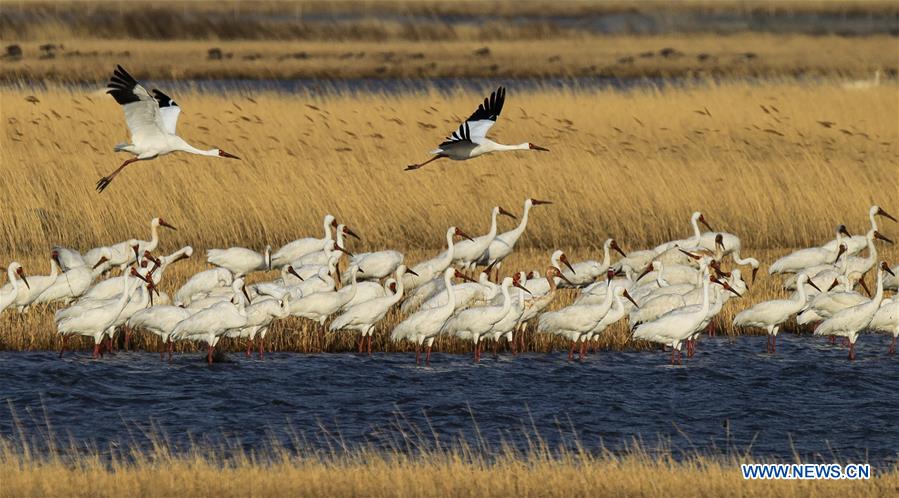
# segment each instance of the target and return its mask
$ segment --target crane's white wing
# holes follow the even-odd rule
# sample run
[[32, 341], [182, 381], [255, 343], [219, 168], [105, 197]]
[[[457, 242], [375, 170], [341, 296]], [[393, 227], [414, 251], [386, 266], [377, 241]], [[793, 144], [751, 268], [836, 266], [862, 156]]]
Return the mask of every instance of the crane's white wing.
[[157, 100], [126, 71], [118, 64], [108, 85], [108, 91], [123, 108], [127, 125], [130, 131], [133, 143], [137, 144], [147, 141], [157, 140], [165, 135], [164, 126]]
[[163, 125], [163, 129], [166, 133], [174, 135], [176, 131], [177, 122], [180, 115], [181, 109], [172, 98], [157, 89], [153, 89], [152, 93], [158, 104], [160, 114]]
[[461, 141], [469, 141], [476, 144], [481, 143], [486, 136], [487, 132], [493, 125], [500, 114], [504, 104], [505, 96], [505, 91], [504, 87], [499, 87], [496, 91], [492, 92], [489, 98], [485, 98], [484, 103], [480, 105], [476, 111], [460, 126], [458, 130], [452, 133], [441, 145], [442, 146]]

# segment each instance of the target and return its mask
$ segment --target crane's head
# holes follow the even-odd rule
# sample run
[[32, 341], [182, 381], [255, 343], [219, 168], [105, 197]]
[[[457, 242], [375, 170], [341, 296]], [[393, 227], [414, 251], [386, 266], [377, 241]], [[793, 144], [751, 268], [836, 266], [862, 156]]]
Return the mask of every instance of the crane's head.
[[622, 248], [619, 245], [614, 239], [611, 239], [609, 247], [617, 252], [623, 257], [626, 257], [626, 255]]
[[577, 274], [575, 270], [564, 253], [561, 253], [558, 258], [560, 262], [564, 264], [573, 274]]
[[723, 241], [723, 234], [719, 233], [715, 235], [715, 244], [716, 248], [720, 248], [724, 252], [725, 248]]
[[499, 214], [507, 216], [514, 219], [518, 219], [515, 215], [501, 207], [498, 206], [498, 212]]
[[177, 230], [176, 228], [165, 220], [161, 218], [157, 218], [159, 227], [160, 226], [165, 227], [173, 230]]
[[878, 206], [877, 206], [874, 214], [878, 216], [882, 216], [887, 218], [895, 222], [897, 219]]
[[552, 201], [549, 201], [534, 199], [533, 198], [528, 200], [532, 206], [553, 204]]
[[895, 277], [896, 276], [895, 274], [885, 261], [882, 261], [880, 266], [882, 270], [886, 272]]
[[350, 236], [358, 240], [362, 239], [354, 232], [348, 227], [346, 225], [342, 225], [342, 233], [345, 235]]
[[697, 221], [703, 224], [709, 231], [713, 231], [712, 227], [709, 225], [705, 219], [703, 214], [699, 213], [698, 212], [698, 216]]
[[108, 262], [109, 261], [108, 257], [104, 256], [103, 255], [91, 269], [95, 269]]
[[546, 271], [546, 277], [548, 281], [554, 277], [557, 277], [566, 282], [568, 285], [575, 286], [571, 281], [564, 276], [562, 270], [557, 267], [553, 266], [549, 266]]
[[303, 277], [300, 276], [296, 271], [292, 265], [287, 267], [287, 272], [292, 275], [299, 279], [300, 281], [304, 281]]
[[851, 237], [851, 235], [845, 225], [842, 224], [838, 226], [837, 231], [840, 234], [847, 237]]
[[455, 228], [454, 233], [454, 235], [462, 237], [471, 241], [473, 241], [473, 239], [459, 228]]
[[219, 157], [227, 158], [236, 159], [240, 160], [240, 157], [236, 156], [218, 148], [213, 149], [216, 150]]
[[528, 147], [530, 150], [545, 151], [549, 151], [549, 149], [536, 145], [532, 143], [528, 143]]
[[877, 231], [875, 230], [873, 234], [874, 239], [878, 239], [888, 243], [893, 244], [892, 240], [884, 236]]
[[26, 287], [30, 289], [30, 284], [28, 283], [26, 275], [24, 269], [21, 265], [18, 265], [16, 269], [16, 273], [22, 280]]

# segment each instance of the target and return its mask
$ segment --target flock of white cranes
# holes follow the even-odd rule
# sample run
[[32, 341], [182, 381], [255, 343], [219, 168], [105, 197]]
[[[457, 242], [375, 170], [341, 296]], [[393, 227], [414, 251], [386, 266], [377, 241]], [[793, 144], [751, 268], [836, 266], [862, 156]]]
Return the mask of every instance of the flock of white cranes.
[[[560, 249], [551, 254], [545, 271], [518, 271], [500, 280], [498, 267], [514, 249], [527, 224], [531, 209], [550, 202], [527, 198], [517, 227], [502, 233], [498, 228], [498, 216], [516, 216], [498, 206], [490, 212], [490, 228], [484, 236], [473, 237], [453, 226], [445, 231], [446, 249], [434, 257], [409, 265], [400, 251], [388, 250], [351, 254], [347, 239], [358, 235], [330, 215], [324, 216], [322, 236], [297, 239], [272, 252], [269, 246], [261, 252], [241, 247], [208, 250], [210, 269], [194, 274], [171, 296], [158, 289], [171, 264], [194, 253], [189, 245], [165, 256], [156, 256], [160, 227], [175, 229], [160, 217], [150, 221], [150, 240], [133, 239], [83, 252], [63, 247], [52, 248], [50, 275], [29, 277], [17, 261], [8, 266], [9, 283], [0, 290], [0, 312], [11, 306], [24, 313], [37, 304], [64, 303], [54, 316], [58, 333], [63, 336], [62, 356], [68, 336], [92, 337], [95, 358], [112, 349], [112, 339], [122, 329], [126, 348], [134, 330], [159, 336], [170, 359], [175, 341], [190, 341], [207, 346], [209, 363], [222, 337], [246, 341], [248, 357], [256, 341], [262, 358], [265, 336], [273, 321], [292, 316], [314, 321], [323, 333], [358, 333], [359, 352], [371, 353], [372, 335], [391, 311], [403, 317], [390, 332], [390, 339], [414, 343], [417, 363], [423, 350], [428, 364], [433, 343], [441, 335], [471, 341], [476, 362], [486, 342], [496, 348], [504, 340], [514, 353], [527, 326], [536, 321], [536, 332], [558, 336], [570, 342], [569, 359], [577, 352], [580, 358], [612, 324], [627, 319], [634, 340], [650, 341], [671, 348], [671, 361], [680, 363], [682, 349], [691, 357], [699, 334], [712, 331], [711, 322], [729, 299], [742, 296], [749, 288], [738, 267], [726, 272], [721, 268], [728, 257], [735, 266], [749, 265], [753, 281], [760, 262], [740, 255], [740, 239], [732, 234], [712, 231], [699, 211], [691, 216], [692, 236], [626, 254], [613, 238], [605, 241], [600, 261], [571, 262]], [[878, 260], [876, 240], [890, 241], [879, 232], [877, 217], [894, 218], [876, 205], [870, 211], [871, 230], [864, 236], [852, 236], [840, 225], [835, 239], [823, 245], [794, 252], [774, 262], [768, 271], [785, 275], [784, 287], [796, 290], [789, 299], [762, 302], [737, 314], [733, 325], [765, 328], [768, 333], [768, 351], [774, 353], [779, 327], [796, 315], [798, 324], [819, 323], [814, 334], [847, 337], [852, 359], [859, 333], [866, 330], [893, 334], [892, 353], [899, 333], [899, 298], [884, 298], [885, 289], [897, 290], [896, 271]], [[552, 311], [545, 311], [564, 288], [578, 289], [571, 305]], [[869, 297], [853, 291], [871, 269], [876, 270], [876, 292]], [[252, 273], [279, 270], [278, 279], [246, 283]], [[95, 281], [118, 267], [120, 275]], [[622, 256], [613, 263], [614, 251]]]

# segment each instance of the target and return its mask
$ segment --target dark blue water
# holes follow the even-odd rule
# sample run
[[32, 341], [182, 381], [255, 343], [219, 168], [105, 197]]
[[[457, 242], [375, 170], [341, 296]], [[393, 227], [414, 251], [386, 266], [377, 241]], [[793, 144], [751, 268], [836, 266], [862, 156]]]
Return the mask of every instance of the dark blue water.
[[87, 352], [74, 353], [59, 361], [54, 353], [0, 352], [0, 398], [5, 406], [0, 415], [0, 436], [38, 440], [46, 437], [48, 420], [56, 438], [96, 444], [99, 449], [132, 445], [148, 447], [147, 432], [163, 435], [174, 448], [189, 448], [191, 441], [238, 442], [245, 448], [257, 448], [275, 440], [291, 449], [297, 444], [326, 448], [339, 444], [393, 447], [420, 429], [425, 440], [482, 440], [494, 448], [502, 441], [524, 448], [536, 433], [552, 446], [578, 441], [589, 450], [619, 449], [639, 438], [647, 447], [666, 441], [676, 453], [749, 451], [755, 456], [791, 460], [795, 454], [807, 461], [866, 461], [882, 466], [896, 461], [899, 447], [899, 358], [886, 355], [888, 342], [885, 336], [862, 336], [858, 346], [859, 360], [848, 362], [845, 349], [811, 337], [780, 336], [776, 356], [764, 355], [764, 337], [710, 338], [700, 343], [697, 355], [681, 367], [669, 366], [667, 352], [601, 352], [580, 363], [568, 363], [563, 352], [486, 358], [477, 366], [466, 356], [435, 353], [431, 368], [415, 367], [413, 354], [376, 354], [371, 358], [349, 354], [271, 354], [263, 361], [232, 355], [229, 362], [206, 366], [199, 354], [178, 355], [172, 364], [162, 363], [155, 353], [123, 353], [93, 361]]

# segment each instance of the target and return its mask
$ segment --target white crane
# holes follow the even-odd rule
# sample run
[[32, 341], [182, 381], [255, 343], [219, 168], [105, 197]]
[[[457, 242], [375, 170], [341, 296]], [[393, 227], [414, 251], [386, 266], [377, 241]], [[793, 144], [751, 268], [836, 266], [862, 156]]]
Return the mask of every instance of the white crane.
[[205, 342], [207, 346], [207, 363], [212, 364], [214, 349], [223, 334], [229, 330], [246, 327], [247, 319], [246, 305], [248, 300], [243, 279], [237, 277], [232, 283], [234, 295], [231, 301], [225, 301], [195, 313], [177, 324], [170, 336], [170, 340], [190, 340], [198, 342]]
[[420, 285], [430, 281], [446, 270], [452, 262], [454, 250], [454, 236], [459, 236], [469, 240], [473, 239], [457, 227], [450, 227], [446, 232], [447, 249], [434, 258], [415, 264], [410, 268], [416, 273], [412, 276], [408, 271], [404, 278], [404, 288], [411, 291]]
[[505, 97], [505, 91], [504, 87], [498, 87], [471, 116], [436, 149], [430, 152], [435, 156], [423, 163], [408, 165], [406, 171], [418, 169], [437, 159], [448, 158], [458, 161], [474, 158], [487, 153], [502, 151], [529, 150], [548, 151], [548, 149], [527, 142], [515, 145], [506, 145], [498, 143], [486, 138], [486, 134], [495, 123], [503, 108]]
[[601, 262], [590, 260], [582, 261], [571, 264], [565, 260], [563, 261], [570, 270], [566, 272], [565, 269], [559, 266], [567, 280], [568, 285], [574, 287], [584, 287], [595, 282], [596, 278], [605, 274], [611, 264], [611, 250], [617, 251], [622, 257], [626, 257], [626, 255], [614, 239], [608, 238], [603, 245], [603, 257]]
[[226, 249], [210, 249], [207, 253], [207, 262], [215, 266], [229, 270], [236, 278], [241, 278], [254, 271], [266, 271], [271, 269], [271, 246], [267, 245], [262, 254], [247, 248], [239, 247], [233, 247]]
[[837, 229], [836, 238], [839, 243], [834, 248], [814, 247], [799, 250], [785, 256], [775, 261], [769, 268], [769, 274], [782, 273], [797, 273], [807, 268], [823, 264], [828, 264], [836, 262], [842, 253], [846, 248], [845, 244], [842, 245], [843, 235], [849, 235], [844, 225], [840, 225]]
[[206, 150], [197, 149], [176, 135], [177, 120], [180, 114], [180, 108], [170, 97], [155, 88], [152, 95], [131, 76], [125, 69], [118, 64], [108, 85], [108, 93], [122, 106], [131, 136], [132, 143], [117, 144], [114, 149], [117, 152], [123, 151], [132, 154], [133, 158], [127, 160], [110, 174], [101, 178], [96, 185], [98, 192], [102, 192], [125, 167], [134, 162], [142, 160], [150, 160], [169, 153], [178, 151], [207, 156], [239, 159], [238, 157], [217, 148]]
[[803, 310], [808, 305], [808, 297], [805, 287], [806, 283], [820, 292], [819, 288], [811, 281], [806, 273], [801, 273], [797, 280], [797, 294], [795, 299], [785, 299], [764, 301], [738, 313], [733, 320], [733, 326], [740, 326], [764, 328], [767, 333], [766, 351], [770, 353], [776, 353], [776, 339], [780, 326], [794, 315]]
[[[539, 315], [542, 311], [548, 307], [556, 295], [556, 291], [558, 287], [556, 279], [569, 284], [573, 285], [567, 278], [559, 267], [553, 266], [549, 266], [545, 272], [545, 279], [550, 285], [548, 292], [541, 295], [523, 296], [525, 298], [521, 315], [518, 320], [518, 326], [520, 333], [524, 332], [527, 322]], [[526, 289], [529, 289], [526, 282], [524, 285]]]
[[735, 264], [743, 266], [747, 265], [752, 268], [751, 275], [751, 280], [754, 284], [760, 264], [758, 260], [753, 257], [741, 257], [741, 241], [739, 237], [733, 234], [725, 232], [702, 232], [698, 246], [706, 250], [716, 254], [715, 260], [719, 260], [724, 256], [730, 255]]
[[868, 250], [868, 254], [865, 258], [859, 257], [848, 257], [846, 260], [845, 276], [852, 282], [858, 282], [866, 291], [870, 296], [870, 292], [864, 281], [864, 275], [877, 263], [877, 250], [873, 240], [882, 240], [890, 244], [894, 242], [877, 231], [872, 229], [866, 235], [866, 243]]
[[440, 332], [473, 340], [473, 354], [475, 363], [480, 360], [480, 338], [492, 329], [493, 325], [502, 319], [511, 309], [511, 302], [509, 287], [514, 286], [524, 288], [511, 277], [505, 277], [501, 283], [502, 305], [485, 306], [466, 309], [461, 311], [447, 321]]
[[360, 333], [359, 344], [359, 353], [363, 353], [363, 341], [368, 338], [367, 350], [369, 357], [372, 353], [371, 341], [375, 325], [381, 321], [392, 307], [402, 299], [404, 291], [403, 282], [403, 275], [408, 271], [402, 263], [396, 270], [395, 277], [395, 291], [392, 295], [371, 299], [348, 308], [332, 322], [329, 328], [333, 331], [345, 329], [355, 330]]
[[703, 214], [697, 211], [691, 214], [691, 223], [694, 233], [693, 237], [686, 239], [675, 240], [663, 243], [655, 247], [652, 251], [657, 255], [665, 251], [674, 247], [678, 247], [686, 249], [690, 249], [699, 246], [702, 237], [702, 233], [697, 223], [702, 223], [709, 231], [713, 230], [709, 224], [706, 221]]
[[[566, 282], [573, 287], [573, 285], [566, 275], [564, 281], [561, 275], [552, 274], [553, 285], [550, 284], [550, 278], [532, 278], [526, 281], [526, 287], [529, 293], [540, 296], [549, 293], [552, 285], [561, 286], [561, 285]], [[568, 269], [570, 274], [576, 274], [573, 267], [569, 261], [566, 254], [560, 250], [555, 250], [550, 257], [550, 266], [561, 269], [563, 266]]]
[[[0, 290], [0, 294], [10, 294], [16, 288], [15, 296], [11, 304], [16, 306], [20, 313], [26, 313], [32, 304], [38, 301], [39, 296], [53, 285], [57, 281], [59, 274], [56, 253], [53, 253], [50, 259], [51, 269], [50, 275], [32, 276], [24, 287], [18, 287], [14, 278], [10, 278], [10, 281]], [[24, 282], [24, 273], [18, 273], [22, 277]]]
[[265, 350], [264, 339], [271, 325], [275, 319], [283, 319], [290, 315], [290, 305], [291, 293], [286, 293], [279, 299], [264, 296], [258, 299], [245, 307], [247, 317], [246, 324], [241, 327], [227, 331], [224, 336], [234, 338], [247, 338], [247, 344], [246, 357], [250, 357], [252, 348], [257, 335], [259, 336], [258, 359], [263, 360]]
[[357, 269], [362, 269], [363, 273], [363, 278], [367, 280], [378, 280], [394, 273], [398, 267], [402, 265], [404, 261], [404, 255], [397, 251], [389, 250], [375, 252], [357, 253], [350, 259], [348, 270], [342, 276], [342, 283], [345, 284], [349, 283], [352, 273]]
[[214, 268], [197, 273], [192, 276], [179, 288], [174, 297], [174, 303], [179, 306], [188, 306], [193, 299], [204, 297], [213, 290], [219, 288], [226, 288], [230, 286], [233, 280], [233, 274], [228, 270], [224, 268]]
[[[847, 245], [847, 253], [851, 256], [856, 254], [864, 249], [867, 245], [867, 240], [865, 235], [856, 235], [852, 236], [848, 235], [839, 242], [835, 240], [830, 241], [822, 247], [826, 249], [833, 250], [842, 243]], [[888, 213], [879, 206], [873, 204], [869, 210], [870, 229], [875, 231], [879, 230], [879, 226], [876, 217], [881, 216], [895, 222], [898, 220]]]
[[532, 207], [540, 205], [548, 205], [553, 203], [550, 201], [546, 201], [529, 198], [524, 201], [523, 213], [522, 217], [517, 227], [509, 231], [500, 234], [495, 237], [488, 247], [487, 251], [480, 258], [478, 264], [484, 266], [492, 265], [498, 275], [503, 260], [512, 253], [517, 242], [526, 229], [529, 219], [529, 213]]
[[703, 281], [703, 298], [701, 306], [688, 306], [670, 311], [653, 321], [638, 325], [634, 330], [633, 339], [641, 339], [659, 343], [672, 347], [672, 354], [671, 363], [675, 364], [674, 356], [677, 352], [677, 363], [680, 364], [681, 358], [681, 349], [683, 342], [702, 329], [706, 320], [711, 306], [710, 295], [710, 281], [716, 277], [711, 277]]
[[496, 238], [497, 230], [497, 218], [499, 214], [513, 218], [517, 217], [498, 205], [491, 210], [491, 220], [490, 227], [487, 233], [481, 236], [476, 237], [471, 240], [463, 240], [455, 244], [453, 252], [453, 260], [457, 265], [461, 265], [465, 269], [472, 270], [476, 263], [488, 249], [492, 241]]
[[21, 264], [17, 262], [11, 262], [7, 269], [8, 284], [0, 289], [0, 313], [15, 302], [21, 289], [18, 279], [20, 279], [26, 289], [30, 288], [25, 272]]
[[609, 280], [608, 289], [602, 302], [595, 304], [574, 304], [553, 312], [548, 312], [541, 315], [538, 320], [538, 332], [545, 333], [550, 333], [569, 339], [571, 346], [569, 352], [568, 359], [572, 361], [575, 348], [582, 337], [590, 333], [608, 313], [617, 299], [623, 296], [630, 299], [627, 288]]
[[892, 340], [888, 352], [891, 356], [896, 353], [897, 338], [899, 338], [899, 298], [895, 295], [890, 299], [884, 299], [871, 321], [868, 327], [872, 330], [892, 334]]
[[140, 284], [140, 280], [136, 278], [122, 280], [122, 295], [113, 302], [105, 305], [85, 309], [75, 314], [61, 316], [57, 313], [56, 324], [58, 333], [64, 336], [59, 356], [62, 357], [68, 336], [77, 334], [94, 338], [94, 348], [92, 358], [100, 358], [100, 345], [103, 340], [104, 336], [109, 336], [108, 347], [111, 347], [111, 340], [112, 330], [115, 326], [115, 322], [124, 308], [128, 305], [134, 288]]
[[880, 307], [884, 295], [883, 282], [885, 273], [894, 274], [885, 262], [881, 262], [880, 266], [877, 272], [877, 288], [874, 297], [868, 301], [840, 311], [820, 324], [815, 330], [814, 335], [821, 336], [840, 336], [849, 338], [849, 360], [855, 360], [855, 344], [859, 333], [869, 325]]
[[420, 310], [414, 313], [395, 326], [390, 335], [392, 341], [410, 340], [416, 344], [416, 365], [420, 364], [420, 354], [422, 345], [427, 344], [426, 364], [429, 364], [431, 349], [434, 340], [441, 331], [445, 323], [453, 314], [455, 310], [455, 300], [453, 291], [452, 278], [462, 276], [461, 272], [452, 268], [446, 268], [443, 275], [444, 287], [448, 297], [445, 305], [441, 307], [427, 310]]
[[156, 305], [151, 307], [136, 311], [126, 322], [127, 326], [132, 329], [141, 329], [146, 330], [160, 337], [163, 346], [160, 352], [160, 359], [164, 361], [166, 350], [171, 362], [174, 342], [169, 338], [177, 325], [197, 311], [178, 306], [166, 305]]
[[326, 291], [316, 292], [311, 294], [291, 303], [290, 308], [290, 314], [294, 316], [306, 318], [317, 322], [322, 326], [329, 316], [337, 312], [345, 305], [354, 298], [357, 288], [357, 277], [359, 270], [357, 269], [352, 275], [350, 287], [334, 291]]

